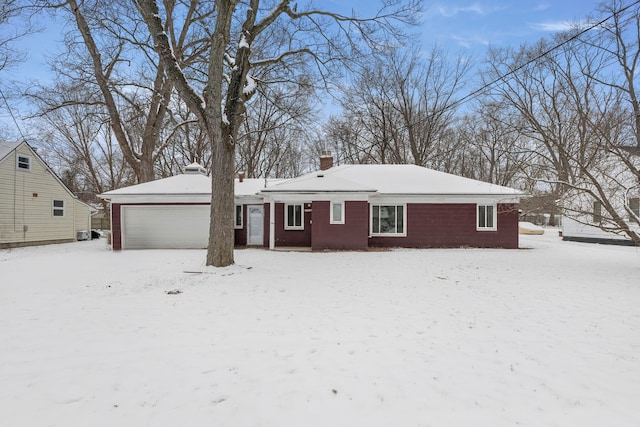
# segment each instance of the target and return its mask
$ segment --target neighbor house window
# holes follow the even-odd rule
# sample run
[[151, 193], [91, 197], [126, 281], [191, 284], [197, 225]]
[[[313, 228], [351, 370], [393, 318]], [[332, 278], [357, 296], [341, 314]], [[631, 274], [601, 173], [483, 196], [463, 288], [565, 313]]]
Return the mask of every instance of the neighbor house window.
[[496, 206], [494, 205], [477, 205], [477, 231], [493, 231], [497, 229]]
[[243, 206], [241, 205], [235, 205], [235, 219], [234, 228], [238, 229], [242, 229], [243, 227]]
[[64, 200], [53, 200], [53, 216], [56, 217], [64, 217], [65, 209], [65, 205]]
[[371, 205], [371, 235], [394, 235], [405, 236], [405, 205]]
[[[629, 201], [629, 209], [630, 209], [632, 213], [636, 218], [640, 217], [640, 198], [630, 198]], [[632, 221], [633, 217], [631, 214], [630, 217], [630, 221], [631, 219]]]
[[19, 170], [23, 170], [27, 171], [31, 169], [31, 158], [28, 156], [22, 155], [18, 155], [17, 158], [17, 167]]
[[303, 204], [285, 204], [285, 229], [295, 230], [296, 229], [300, 230], [304, 229], [303, 220]]
[[330, 224], [345, 224], [344, 215], [344, 202], [331, 202], [331, 213]]
[[600, 223], [602, 220], [602, 203], [598, 201], [594, 201], [593, 204], [593, 222], [596, 223]]

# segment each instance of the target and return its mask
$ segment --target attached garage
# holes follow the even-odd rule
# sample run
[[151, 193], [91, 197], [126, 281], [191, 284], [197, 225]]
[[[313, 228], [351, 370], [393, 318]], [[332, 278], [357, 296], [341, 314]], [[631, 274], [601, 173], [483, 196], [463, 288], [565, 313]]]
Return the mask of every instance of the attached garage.
[[208, 240], [210, 205], [193, 205], [121, 205], [122, 249], [197, 249], [206, 248]]
[[[200, 165], [195, 163], [186, 167], [183, 174], [106, 192], [100, 196], [109, 202], [111, 207], [111, 242], [113, 250], [130, 249], [202, 249], [207, 247], [210, 221], [211, 179]], [[264, 223], [264, 198], [258, 194], [267, 185], [276, 183], [281, 180], [246, 179], [242, 176], [235, 179], [234, 187], [236, 222], [233, 229], [236, 244], [261, 246], [266, 242]]]

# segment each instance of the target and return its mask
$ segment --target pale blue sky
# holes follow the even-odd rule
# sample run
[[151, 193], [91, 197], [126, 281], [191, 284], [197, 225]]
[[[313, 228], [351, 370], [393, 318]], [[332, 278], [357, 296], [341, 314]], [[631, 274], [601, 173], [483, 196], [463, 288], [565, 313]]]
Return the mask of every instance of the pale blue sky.
[[[422, 26], [411, 30], [419, 33], [424, 48], [428, 48], [436, 43], [445, 48], [452, 54], [462, 51], [474, 57], [477, 62], [482, 62], [487, 46], [518, 46], [525, 42], [533, 42], [552, 33], [566, 28], [569, 23], [582, 20], [589, 15], [598, 15], [595, 11], [601, 0], [447, 0], [430, 1], [424, 1], [425, 9], [421, 17]], [[41, 22], [47, 31], [29, 37], [21, 43], [28, 55], [27, 61], [12, 70], [4, 70], [0, 75], [1, 81], [15, 80], [24, 82], [34, 79], [46, 80], [50, 75], [49, 67], [46, 63], [46, 58], [57, 53], [63, 36], [58, 25]], [[379, 3], [372, 0], [315, 0], [317, 7], [349, 15], [353, 9], [361, 16], [369, 16], [377, 10]], [[9, 121], [6, 106], [0, 101], [0, 123]], [[24, 107], [18, 104], [14, 106], [18, 109]]]
[[[518, 46], [525, 42], [532, 42], [567, 28], [570, 23], [583, 20], [589, 15], [598, 15], [595, 10], [602, 0], [534, 0], [530, 1], [514, 0], [462, 0], [428, 1], [424, 1], [424, 11], [422, 15], [422, 25], [414, 30], [421, 33], [421, 40], [425, 48], [437, 43], [450, 51], [464, 51], [481, 60], [488, 46]], [[364, 15], [367, 11], [372, 12], [372, 0], [330, 0], [326, 2], [345, 13], [355, 10]]]
[[[524, 42], [531, 42], [564, 28], [571, 22], [584, 19], [588, 14], [593, 14], [600, 0], [535, 0], [531, 1], [513, 0], [448, 0], [446, 1], [425, 1], [421, 27], [412, 30], [421, 33], [421, 40], [425, 48], [437, 43], [451, 51], [462, 50], [475, 56], [480, 61], [488, 46], [517, 46]], [[28, 54], [28, 61], [4, 77], [13, 79], [44, 78], [48, 72], [45, 58], [56, 53], [58, 44], [63, 39], [57, 25], [49, 25], [47, 31], [30, 37], [22, 43]], [[347, 14], [354, 10], [361, 16], [368, 16], [377, 9], [374, 5], [379, 3], [372, 0], [325, 0], [316, 2], [317, 6]]]

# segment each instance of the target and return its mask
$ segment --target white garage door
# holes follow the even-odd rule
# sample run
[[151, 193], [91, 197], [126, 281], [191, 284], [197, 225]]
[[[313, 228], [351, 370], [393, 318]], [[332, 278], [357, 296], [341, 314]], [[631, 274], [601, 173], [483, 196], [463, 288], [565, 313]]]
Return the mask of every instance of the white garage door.
[[122, 206], [122, 232], [123, 240], [122, 245], [123, 249], [175, 248], [206, 248], [208, 240], [210, 209], [208, 205], [177, 205], [175, 206]]

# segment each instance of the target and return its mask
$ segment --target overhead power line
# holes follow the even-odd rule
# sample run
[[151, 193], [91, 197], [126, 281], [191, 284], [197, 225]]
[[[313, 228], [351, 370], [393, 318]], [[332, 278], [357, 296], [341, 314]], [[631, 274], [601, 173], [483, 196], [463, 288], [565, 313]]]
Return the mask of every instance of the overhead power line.
[[553, 52], [578, 39], [588, 32], [598, 27], [599, 27], [612, 18], [625, 12], [633, 6], [640, 4], [640, 0], [636, 0], [628, 5], [623, 7], [597, 22], [586, 27], [567, 39], [559, 43], [544, 51], [538, 55], [524, 63], [504, 74], [500, 75], [493, 80], [483, 85], [482, 87], [455, 101], [445, 108], [446, 109], [454, 108], [464, 103], [480, 94], [492, 86], [504, 80], [508, 77], [517, 73], [526, 67], [540, 60]]

